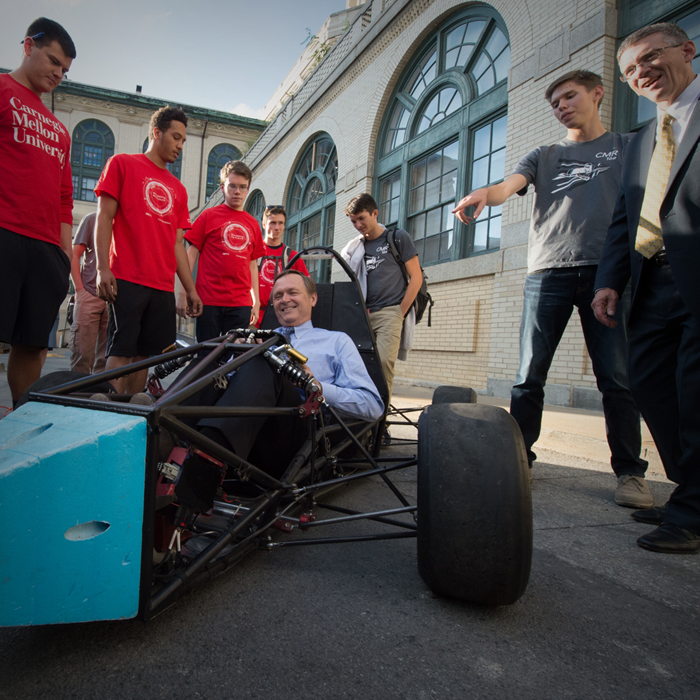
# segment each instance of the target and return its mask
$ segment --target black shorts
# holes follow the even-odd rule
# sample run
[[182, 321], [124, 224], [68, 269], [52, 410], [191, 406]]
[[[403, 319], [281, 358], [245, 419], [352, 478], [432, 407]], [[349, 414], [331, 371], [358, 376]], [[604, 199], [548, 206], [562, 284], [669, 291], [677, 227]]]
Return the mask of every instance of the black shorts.
[[50, 334], [61, 304], [64, 300], [68, 291], [71, 262], [60, 246], [0, 228], [0, 341], [12, 344], [23, 344], [43, 348], [47, 347]]
[[176, 341], [176, 307], [174, 293], [156, 289], [118, 279], [116, 301], [108, 305], [108, 320], [106, 356], [114, 356], [131, 358], [139, 356], [147, 357], [160, 354]]

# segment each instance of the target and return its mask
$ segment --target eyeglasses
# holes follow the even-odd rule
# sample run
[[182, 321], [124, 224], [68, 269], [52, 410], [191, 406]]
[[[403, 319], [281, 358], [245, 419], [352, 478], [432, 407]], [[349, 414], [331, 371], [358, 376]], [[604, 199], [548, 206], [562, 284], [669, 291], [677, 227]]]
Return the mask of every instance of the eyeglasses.
[[32, 36], [24, 37], [26, 38], [22, 39], [20, 43], [23, 44], [26, 40], [28, 38], [34, 40], [38, 39], [44, 36], [45, 32], [42, 31]]
[[278, 209], [285, 211], [285, 207], [282, 205], [266, 205], [265, 210]]
[[620, 81], [624, 83], [628, 82], [636, 75], [638, 67], [645, 65], [652, 65], [658, 60], [664, 51], [671, 48], [676, 48], [681, 46], [684, 44], [679, 44], [675, 45], [671, 45], [652, 50], [637, 59], [637, 63], [628, 66], [619, 77]]
[[248, 185], [244, 186], [239, 186], [228, 183], [226, 186], [227, 189], [236, 192], [243, 192], [248, 191], [249, 187]]

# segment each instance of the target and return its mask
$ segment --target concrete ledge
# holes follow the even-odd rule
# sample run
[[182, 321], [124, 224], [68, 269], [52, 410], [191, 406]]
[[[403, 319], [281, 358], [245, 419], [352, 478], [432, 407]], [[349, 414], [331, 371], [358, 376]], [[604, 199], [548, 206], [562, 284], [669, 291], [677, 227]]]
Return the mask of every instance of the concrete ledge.
[[[596, 389], [569, 385], [547, 384], [545, 388], [545, 404], [549, 405], [596, 411], [602, 411], [602, 401], [600, 392]], [[489, 377], [487, 381], [486, 395], [498, 398], [509, 399], [513, 384], [512, 380]]]
[[573, 387], [572, 407], [596, 411], [603, 411], [602, 396], [598, 389], [581, 387]]

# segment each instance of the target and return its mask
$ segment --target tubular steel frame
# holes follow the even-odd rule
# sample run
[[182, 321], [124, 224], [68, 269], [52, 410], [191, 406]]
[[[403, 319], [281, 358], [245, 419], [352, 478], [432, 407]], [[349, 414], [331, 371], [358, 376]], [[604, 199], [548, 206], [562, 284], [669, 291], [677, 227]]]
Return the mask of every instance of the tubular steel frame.
[[[29, 395], [33, 401], [141, 416], [147, 421], [148, 437], [146, 456], [139, 618], [145, 621], [172, 604], [190, 589], [235, 565], [247, 554], [257, 548], [273, 549], [286, 546], [311, 545], [416, 537], [417, 527], [415, 522], [401, 521], [392, 516], [412, 514], [415, 521], [416, 509], [389, 478], [388, 473], [417, 465], [416, 458], [379, 458], [379, 437], [385, 416], [373, 422], [358, 421], [348, 424], [327, 404], [336, 424], [325, 425], [321, 414], [302, 416], [302, 407], [284, 408], [184, 406], [183, 402], [203, 388], [223, 378], [285, 340], [273, 331], [259, 332], [269, 337], [261, 345], [233, 344], [239, 332], [233, 331], [225, 336], [116, 369], [73, 381]], [[166, 574], [158, 574], [153, 561], [157, 479], [162, 436], [165, 429], [189, 447], [198, 448], [224, 464], [226, 475], [257, 486], [261, 491], [257, 497], [233, 498], [239, 501], [238, 507], [217, 500], [215, 504], [234, 511], [223, 525], [214, 528], [215, 537], [205, 549], [187, 561], [178, 555], [176, 566]], [[277, 479], [184, 423], [185, 418], [211, 418], [225, 416], [283, 416], [307, 421], [308, 437], [281, 477]], [[130, 404], [126, 395], [110, 395], [116, 400], [100, 401], [89, 398], [90, 387], [180, 358], [192, 356], [203, 350], [210, 351], [195, 368], [181, 376], [150, 406]], [[373, 476], [380, 476], [401, 504], [398, 508], [369, 512], [355, 511], [316, 502], [317, 497], [339, 486]], [[399, 530], [374, 534], [274, 541], [267, 534], [271, 528], [304, 530], [327, 525], [337, 525], [358, 520], [377, 522]], [[317, 507], [342, 514], [324, 521], [292, 516], [297, 511], [312, 510]], [[197, 523], [198, 514], [191, 511], [190, 533], [201, 536]], [[344, 458], [341, 453], [354, 447], [362, 457]], [[406, 408], [396, 412], [409, 424], [416, 424], [405, 417]], [[336, 437], [337, 443], [329, 447], [328, 436]], [[227, 352], [232, 356], [218, 365]], [[313, 398], [307, 391], [307, 406]], [[371, 441], [371, 450], [364, 444]]]

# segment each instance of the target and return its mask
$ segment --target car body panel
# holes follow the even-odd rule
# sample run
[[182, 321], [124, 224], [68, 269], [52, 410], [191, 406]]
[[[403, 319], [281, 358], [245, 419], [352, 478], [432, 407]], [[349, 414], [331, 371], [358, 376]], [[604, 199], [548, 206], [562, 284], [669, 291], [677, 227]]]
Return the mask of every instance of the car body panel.
[[0, 626], [31, 625], [131, 618], [138, 614], [141, 567], [147, 437], [147, 422], [144, 417], [29, 401], [0, 422], [0, 527], [4, 535], [0, 547]]

